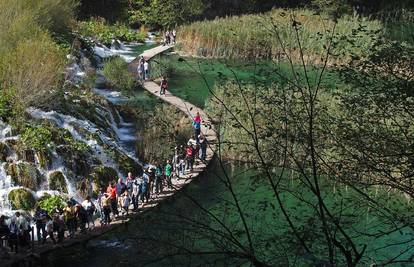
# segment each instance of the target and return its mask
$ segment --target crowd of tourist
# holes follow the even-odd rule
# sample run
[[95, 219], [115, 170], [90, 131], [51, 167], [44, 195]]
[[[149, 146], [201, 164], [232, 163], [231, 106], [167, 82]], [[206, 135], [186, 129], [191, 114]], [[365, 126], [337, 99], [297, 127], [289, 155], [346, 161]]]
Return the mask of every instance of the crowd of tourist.
[[176, 43], [176, 31], [175, 29], [171, 31], [169, 31], [169, 30], [165, 32], [164, 37], [163, 43], [164, 47], [166, 45], [172, 45]]
[[99, 220], [102, 227], [106, 227], [113, 221], [128, 215], [131, 210], [137, 212], [143, 205], [163, 194], [166, 189], [170, 191], [174, 189], [173, 179], [180, 180], [193, 171], [193, 167], [197, 158], [202, 162], [206, 161], [207, 141], [201, 132], [201, 118], [198, 111], [192, 122], [194, 133], [187, 143], [176, 147], [172, 159], [157, 163], [146, 168], [141, 175], [135, 176], [130, 172], [125, 178], [121, 177], [109, 183], [107, 188], [102, 188], [96, 198], [88, 196], [81, 202], [72, 198], [67, 201], [65, 207], [55, 207], [50, 213], [38, 206], [32, 218], [23, 215], [19, 212], [15, 212], [14, 216], [8, 218], [4, 216], [0, 216], [0, 252], [7, 256], [11, 252], [17, 252], [21, 249], [26, 250], [31, 249], [34, 243], [32, 237], [36, 236], [37, 244], [45, 244], [49, 238], [51, 243], [56, 244], [63, 242], [65, 238], [73, 238], [76, 233], [85, 233], [90, 229], [95, 228], [95, 221]]

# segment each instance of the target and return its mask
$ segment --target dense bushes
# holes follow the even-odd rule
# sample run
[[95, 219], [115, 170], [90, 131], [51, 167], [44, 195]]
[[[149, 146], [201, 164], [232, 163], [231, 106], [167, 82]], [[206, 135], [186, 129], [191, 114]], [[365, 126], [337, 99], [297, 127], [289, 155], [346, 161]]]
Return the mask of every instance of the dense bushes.
[[81, 35], [91, 37], [106, 45], [110, 45], [113, 39], [118, 39], [124, 41], [131, 42], [135, 41], [137, 42], [141, 42], [145, 41], [146, 35], [146, 31], [138, 31], [130, 30], [126, 25], [120, 24], [109, 25], [102, 19], [94, 19], [92, 20], [78, 23], [78, 30]]

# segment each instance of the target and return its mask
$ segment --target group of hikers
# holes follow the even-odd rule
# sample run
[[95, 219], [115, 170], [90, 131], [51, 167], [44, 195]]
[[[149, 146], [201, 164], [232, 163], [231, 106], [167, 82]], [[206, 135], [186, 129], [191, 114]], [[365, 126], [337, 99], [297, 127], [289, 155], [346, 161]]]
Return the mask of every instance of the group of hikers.
[[171, 45], [176, 43], [176, 31], [175, 29], [171, 31], [169, 31], [169, 30], [165, 32], [164, 36], [164, 40], [163, 45]]
[[150, 79], [150, 75], [149, 62], [146, 60], [145, 60], [144, 56], [141, 56], [139, 60], [139, 61], [137, 69], [138, 77], [141, 82], [142, 82], [145, 80], [146, 80]]
[[[4, 215], [0, 217], [0, 252], [7, 256], [9, 252], [18, 252], [19, 248], [32, 249], [32, 231], [36, 231], [37, 243], [45, 244], [48, 236], [53, 244], [62, 243], [65, 237], [73, 238], [79, 228], [81, 233], [85, 233], [87, 229], [94, 229], [96, 217], [100, 218], [100, 225], [106, 226], [123, 215], [128, 215], [129, 210], [138, 211], [141, 206], [163, 193], [165, 189], [174, 190], [173, 178], [179, 180], [192, 171], [196, 158], [203, 162], [206, 160], [207, 140], [201, 132], [201, 118], [198, 111], [192, 122], [194, 133], [187, 143], [175, 148], [173, 157], [163, 162], [159, 162], [144, 169], [143, 173], [135, 178], [130, 171], [125, 179], [121, 177], [116, 181], [110, 182], [107, 188], [102, 188], [95, 199], [88, 195], [81, 203], [73, 198], [67, 201], [65, 207], [55, 207], [50, 213], [38, 206], [32, 219], [18, 212], [9, 218]], [[33, 222], [34, 227], [30, 227]]]

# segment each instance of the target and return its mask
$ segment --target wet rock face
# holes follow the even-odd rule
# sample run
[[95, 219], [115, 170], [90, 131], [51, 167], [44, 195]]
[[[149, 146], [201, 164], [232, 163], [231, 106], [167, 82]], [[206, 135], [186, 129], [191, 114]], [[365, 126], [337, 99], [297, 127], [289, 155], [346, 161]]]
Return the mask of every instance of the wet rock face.
[[66, 167], [73, 171], [73, 173], [77, 176], [83, 176], [83, 177], [87, 176], [90, 172], [90, 166], [88, 158], [90, 157], [84, 153], [82, 153], [73, 149], [73, 148], [68, 145], [65, 145], [57, 147], [56, 151], [62, 158]]
[[58, 191], [62, 193], [68, 193], [67, 187], [66, 183], [65, 178], [62, 172], [58, 171], [54, 172], [49, 175], [48, 183], [49, 181], [49, 189]]
[[22, 188], [17, 189], [11, 190], [9, 194], [8, 193], [8, 198], [13, 209], [17, 209], [30, 210], [34, 208], [36, 202], [34, 197], [31, 192], [26, 189]]
[[115, 181], [118, 179], [118, 175], [117, 171], [110, 167], [100, 166], [96, 166], [93, 170], [90, 176], [92, 181], [93, 192], [94, 194], [98, 194], [100, 189], [102, 188], [106, 188], [111, 181]]
[[141, 175], [143, 171], [141, 166], [136, 163], [136, 162], [126, 155], [124, 154], [118, 154], [118, 156], [116, 159], [119, 166], [119, 169], [122, 173], [127, 174], [128, 172], [132, 172], [134, 176], [135, 175]]
[[6, 173], [11, 176], [12, 182], [16, 185], [25, 187], [35, 191], [39, 189], [40, 185], [44, 179], [44, 178], [34, 164], [24, 162], [20, 163], [11, 163], [6, 166]]
[[0, 145], [0, 161], [4, 161], [3, 162], [7, 161], [7, 159], [11, 154], [10, 148], [9, 148], [7, 144], [1, 142]]

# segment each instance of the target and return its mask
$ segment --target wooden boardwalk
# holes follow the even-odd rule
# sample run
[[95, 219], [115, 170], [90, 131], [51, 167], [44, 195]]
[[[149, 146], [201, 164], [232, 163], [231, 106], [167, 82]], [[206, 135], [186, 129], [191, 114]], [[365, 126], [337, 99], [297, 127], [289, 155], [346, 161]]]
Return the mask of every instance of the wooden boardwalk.
[[[187, 174], [179, 179], [172, 178], [173, 185], [173, 189], [165, 191], [157, 196], [154, 195], [149, 202], [142, 205], [139, 212], [131, 212], [128, 217], [124, 217], [114, 222], [109, 226], [101, 226], [98, 219], [95, 223], [97, 226], [86, 234], [78, 234], [72, 239], [65, 239], [63, 243], [58, 245], [53, 245], [49, 243], [45, 245], [35, 246], [35, 249], [31, 252], [12, 255], [8, 258], [0, 258], [0, 266], [31, 266], [32, 263], [36, 263], [44, 255], [73, 246], [87, 242], [92, 239], [100, 236], [120, 226], [133, 222], [131, 219], [140, 214], [148, 211], [157, 206], [166, 199], [172, 197], [180, 190], [190, 183], [194, 179], [204, 172], [214, 156], [215, 145], [217, 138], [214, 127], [206, 113], [201, 109], [173, 95], [169, 92], [165, 95], [159, 96], [159, 85], [152, 81], [147, 81], [142, 85], [146, 90], [155, 96], [176, 107], [189, 117], [193, 118], [198, 111], [202, 119], [201, 131], [208, 141], [208, 147], [206, 155], [206, 161], [203, 163], [197, 159], [195, 163], [193, 172]], [[130, 63], [130, 68], [137, 76], [137, 67], [139, 59], [141, 55], [148, 61], [153, 57], [170, 49], [173, 46], [157, 46], [157, 47], [147, 50], [136, 59]]]

